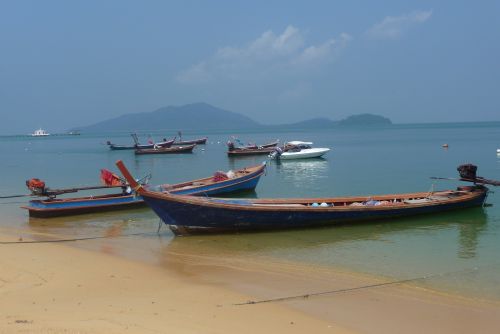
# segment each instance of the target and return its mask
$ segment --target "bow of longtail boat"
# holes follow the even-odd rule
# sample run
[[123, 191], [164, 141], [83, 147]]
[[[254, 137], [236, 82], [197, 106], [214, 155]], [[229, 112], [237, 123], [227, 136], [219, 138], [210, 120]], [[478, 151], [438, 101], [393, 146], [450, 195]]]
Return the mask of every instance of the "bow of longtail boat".
[[[301, 228], [325, 225], [332, 225], [364, 221], [388, 219], [423, 214], [437, 213], [483, 205], [489, 189], [481, 185], [470, 186], [460, 187], [454, 190], [372, 196], [327, 198], [293, 199], [241, 199], [199, 198], [149, 191], [139, 186], [135, 187], [136, 191], [142, 196], [144, 200], [173, 232], [177, 234], [185, 234], [277, 229]], [[133, 179], [120, 161], [118, 166], [128, 181], [132, 183]]]

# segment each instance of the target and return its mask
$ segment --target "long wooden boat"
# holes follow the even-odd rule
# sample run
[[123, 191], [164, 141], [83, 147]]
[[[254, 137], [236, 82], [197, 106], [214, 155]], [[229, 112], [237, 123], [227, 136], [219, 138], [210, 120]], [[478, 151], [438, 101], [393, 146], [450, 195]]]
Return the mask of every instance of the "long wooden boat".
[[175, 145], [183, 145], [200, 144], [206, 144], [208, 137], [202, 137], [204, 138], [200, 138], [192, 140], [182, 140], [176, 141], [172, 144]]
[[[124, 191], [122, 193], [62, 199], [56, 198], [51, 198], [43, 200], [31, 200], [27, 206], [21, 207], [28, 210], [31, 217], [41, 217], [45, 218], [63, 216], [82, 214], [96, 212], [102, 212], [125, 209], [130, 209], [146, 205], [141, 197], [133, 195]], [[201, 196], [210, 196], [254, 189], [257, 185], [260, 178], [264, 173], [266, 165], [263, 164], [255, 166], [249, 167], [234, 171], [232, 177], [221, 177], [221, 172], [217, 173], [217, 177], [209, 177], [171, 185], [162, 185], [150, 188], [156, 191], [168, 191], [175, 194]]]
[[483, 205], [489, 189], [482, 185], [460, 187], [455, 190], [356, 197], [289, 199], [241, 199], [199, 198], [149, 190], [137, 184], [122, 162], [118, 161], [117, 166], [133, 188], [175, 234], [185, 234], [278, 229], [302, 228], [325, 225], [333, 225], [364, 221], [388, 219], [423, 214], [435, 213]]
[[144, 144], [124, 145], [114, 144], [109, 141], [107, 141], [107, 143], [108, 147], [112, 150], [123, 150], [144, 149], [152, 149], [156, 147], [159, 147], [168, 148], [172, 146], [175, 140], [175, 138], [170, 140], [166, 140], [159, 142], [151, 144]]
[[30, 217], [46, 218], [82, 214], [98, 212], [103, 212], [135, 208], [145, 206], [143, 199], [132, 194], [122, 193], [116, 193], [97, 196], [90, 196], [64, 199], [56, 198], [52, 198], [41, 200], [31, 200], [27, 206], [22, 206], [21, 208], [28, 210]]
[[230, 150], [227, 151], [227, 155], [230, 157], [248, 156], [251, 155], [267, 155], [274, 151], [276, 147], [259, 147], [257, 148], [242, 148]]
[[179, 146], [175, 146], [166, 148], [162, 148], [140, 149], [136, 149], [135, 152], [136, 155], [151, 154], [165, 154], [186, 153], [192, 153], [193, 149], [196, 145], [197, 144], [191, 144], [193, 145]]
[[276, 142], [271, 142], [266, 144], [260, 145], [255, 144], [251, 144], [244, 146], [237, 146], [233, 148], [233, 150], [250, 149], [265, 148], [269, 148], [278, 146], [279, 142], [280, 141], [274, 141]]

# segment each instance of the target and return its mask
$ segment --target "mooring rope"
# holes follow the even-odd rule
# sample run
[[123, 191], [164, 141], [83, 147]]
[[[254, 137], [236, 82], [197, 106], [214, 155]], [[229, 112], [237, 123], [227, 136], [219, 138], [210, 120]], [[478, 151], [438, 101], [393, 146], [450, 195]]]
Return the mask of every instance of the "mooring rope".
[[0, 245], [15, 244], [26, 244], [47, 243], [68, 242], [72, 242], [84, 240], [102, 239], [111, 238], [125, 237], [143, 235], [148, 235], [148, 233], [133, 233], [129, 234], [125, 234], [113, 236], [104, 236], [86, 237], [78, 238], [64, 239], [42, 240], [31, 240], [25, 241], [21, 240], [15, 241], [0, 241]]
[[[274, 302], [278, 302], [296, 299], [306, 299], [310, 297], [332, 294], [347, 292], [378, 287], [400, 284], [437, 277], [468, 272], [474, 272], [480, 269], [478, 267], [474, 267], [452, 272], [447, 272], [422, 276], [406, 279], [392, 281], [372, 284], [362, 286], [332, 290], [318, 292], [306, 294], [287, 296], [267, 299], [259, 300], [252, 300], [245, 302], [232, 304], [235, 306], [240, 306]], [[494, 266], [494, 264], [489, 266]]]

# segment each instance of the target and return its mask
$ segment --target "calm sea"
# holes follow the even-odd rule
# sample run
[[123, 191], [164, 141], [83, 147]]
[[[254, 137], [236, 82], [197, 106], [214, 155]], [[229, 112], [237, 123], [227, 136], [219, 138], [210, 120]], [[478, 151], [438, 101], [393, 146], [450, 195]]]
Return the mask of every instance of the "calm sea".
[[[245, 142], [265, 143], [278, 139], [282, 141], [298, 140], [313, 141], [316, 147], [329, 147], [333, 150], [323, 159], [297, 161], [269, 162], [266, 176], [262, 178], [255, 192], [245, 196], [270, 197], [311, 197], [378, 194], [454, 188], [459, 182], [430, 180], [430, 176], [457, 177], [456, 166], [468, 162], [479, 165], [478, 175], [493, 179], [500, 179], [500, 157], [495, 152], [500, 146], [500, 123], [476, 124], [402, 125], [377, 129], [340, 129], [312, 131], [225, 133], [186, 133], [185, 138], [209, 135], [208, 145], [199, 145], [191, 155], [134, 156], [133, 151], [110, 151], [104, 143], [108, 140], [121, 144], [129, 144], [133, 141], [128, 134], [64, 136], [41, 138], [17, 137], [0, 137], [0, 195], [26, 194], [25, 180], [34, 177], [42, 179], [53, 188], [99, 185], [99, 169], [106, 168], [116, 171], [115, 160], [122, 159], [136, 177], [151, 173], [153, 177], [151, 183], [174, 183], [211, 175], [218, 170], [226, 171], [260, 163], [267, 158], [263, 156], [233, 159], [227, 158], [225, 142], [234, 134]], [[30, 219], [26, 211], [19, 208], [26, 200], [19, 198], [0, 200], [2, 231], [36, 239], [67, 238], [113, 235], [118, 227], [123, 237], [107, 241], [106, 251], [146, 261], [159, 262], [165, 248], [205, 242], [204, 252], [210, 252], [215, 256], [229, 252], [246, 257], [258, 256], [335, 267], [384, 277], [395, 280], [433, 275], [414, 284], [444, 291], [500, 300], [500, 195], [491, 192], [487, 201], [491, 206], [435, 215], [366, 224], [305, 230], [211, 236], [174, 237], [166, 227], [157, 235], [158, 218], [148, 209], [53, 219]], [[152, 134], [157, 139], [173, 137], [173, 133]], [[442, 147], [445, 142], [450, 146], [447, 150]]]

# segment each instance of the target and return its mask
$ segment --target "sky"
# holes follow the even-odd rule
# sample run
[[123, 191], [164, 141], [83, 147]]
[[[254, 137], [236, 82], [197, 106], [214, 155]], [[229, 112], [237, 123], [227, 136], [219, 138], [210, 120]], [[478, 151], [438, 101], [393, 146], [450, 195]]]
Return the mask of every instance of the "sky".
[[0, 1], [0, 135], [29, 133], [40, 127], [50, 132], [60, 132], [130, 113], [147, 112], [166, 106], [203, 102], [246, 115], [264, 124], [288, 123], [318, 117], [326, 117], [336, 120], [355, 114], [370, 113], [386, 116], [396, 123], [500, 121], [500, 1], [312, 1], [189, 1], [111, 1], [51, 1]]

